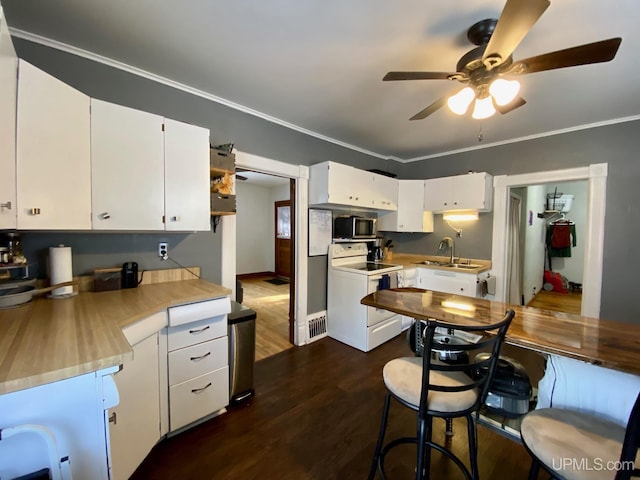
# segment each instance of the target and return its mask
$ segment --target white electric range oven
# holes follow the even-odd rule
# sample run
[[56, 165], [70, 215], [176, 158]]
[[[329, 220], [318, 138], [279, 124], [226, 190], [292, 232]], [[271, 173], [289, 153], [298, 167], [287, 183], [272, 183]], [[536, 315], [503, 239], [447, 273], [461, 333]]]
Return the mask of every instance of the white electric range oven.
[[327, 332], [328, 336], [365, 352], [369, 351], [401, 333], [402, 321], [400, 315], [385, 310], [361, 305], [360, 299], [384, 286], [387, 281], [390, 288], [397, 287], [397, 272], [403, 269], [398, 265], [367, 261], [367, 243], [337, 243], [329, 245], [328, 258], [327, 293]]

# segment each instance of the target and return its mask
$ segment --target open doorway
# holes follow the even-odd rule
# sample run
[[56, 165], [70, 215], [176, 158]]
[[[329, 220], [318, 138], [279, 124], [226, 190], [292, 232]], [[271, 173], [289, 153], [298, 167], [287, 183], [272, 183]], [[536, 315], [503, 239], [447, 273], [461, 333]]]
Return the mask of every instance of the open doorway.
[[[509, 238], [509, 209], [510, 193], [513, 188], [537, 185], [554, 184], [561, 182], [577, 182], [584, 181], [586, 185], [586, 218], [584, 222], [582, 266], [582, 292], [580, 313], [584, 316], [599, 318], [601, 296], [606, 195], [607, 164], [595, 164], [587, 166], [569, 169], [505, 176], [494, 177], [494, 218], [492, 252], [492, 269], [496, 277], [496, 300], [507, 301], [507, 290], [506, 281], [508, 277], [509, 263], [507, 254]], [[522, 290], [526, 293], [526, 288]]]
[[287, 178], [238, 168], [236, 176], [236, 273], [242, 289], [242, 303], [257, 312], [256, 331], [256, 361], [281, 352], [293, 346], [293, 331], [292, 318], [295, 280], [294, 259], [295, 232], [292, 213], [295, 208], [295, 181]]
[[572, 182], [556, 182], [510, 188], [508, 237], [509, 241], [507, 280], [505, 285], [507, 302], [511, 304], [524, 305], [550, 310], [577, 314], [581, 313], [585, 234], [587, 215], [587, 203], [588, 185], [586, 180]]

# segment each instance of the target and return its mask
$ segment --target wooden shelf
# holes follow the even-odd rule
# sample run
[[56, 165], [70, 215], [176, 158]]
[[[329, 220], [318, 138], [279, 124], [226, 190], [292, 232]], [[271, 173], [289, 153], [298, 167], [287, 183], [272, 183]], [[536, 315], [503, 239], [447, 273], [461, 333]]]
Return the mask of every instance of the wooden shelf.
[[211, 211], [211, 216], [221, 216], [232, 215], [236, 215], [236, 212], [227, 212]]
[[233, 175], [235, 174], [235, 170], [220, 169], [218, 168], [210, 167], [210, 175], [213, 177], [220, 177], [225, 175], [226, 174]]

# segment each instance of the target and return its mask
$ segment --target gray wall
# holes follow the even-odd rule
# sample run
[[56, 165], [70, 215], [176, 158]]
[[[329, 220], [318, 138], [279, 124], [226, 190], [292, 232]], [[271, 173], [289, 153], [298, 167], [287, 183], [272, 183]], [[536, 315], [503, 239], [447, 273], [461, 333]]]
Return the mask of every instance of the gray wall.
[[[306, 165], [331, 160], [365, 169], [376, 168], [393, 172], [406, 179], [429, 178], [465, 173], [469, 170], [486, 171], [494, 175], [513, 174], [582, 166], [592, 163], [608, 162], [609, 168], [601, 317], [633, 322], [640, 321], [640, 305], [634, 302], [637, 286], [631, 277], [640, 265], [640, 257], [632, 250], [640, 233], [640, 215], [637, 204], [640, 181], [640, 163], [635, 158], [640, 148], [640, 121], [626, 123], [538, 139], [417, 162], [401, 164], [367, 156], [282, 127], [212, 102], [94, 62], [15, 38], [16, 51], [20, 57], [94, 97], [163, 115], [210, 128], [212, 144], [233, 143], [241, 150], [288, 163]], [[128, 259], [155, 266], [155, 242], [165, 238], [178, 245], [175, 257], [181, 264], [196, 263], [202, 266], [205, 278], [219, 282], [221, 259], [219, 235], [212, 233], [199, 233], [171, 239], [172, 235], [158, 234], [58, 234], [34, 233], [25, 235], [25, 243], [40, 249], [58, 243], [60, 238], [74, 247], [74, 253], [82, 258], [81, 266], [74, 267], [74, 272]], [[480, 221], [465, 228], [457, 245], [464, 257], [489, 258], [491, 250], [492, 214], [481, 214]], [[437, 216], [434, 234], [390, 234], [396, 244], [396, 251], [433, 253], [441, 236], [453, 233]], [[318, 311], [326, 302], [326, 257], [314, 257], [309, 260], [309, 312]]]
[[[637, 158], [640, 147], [640, 121], [633, 121], [537, 139], [402, 165], [400, 178], [430, 178], [464, 173], [469, 170], [486, 171], [494, 175], [508, 175], [578, 167], [596, 163], [608, 162], [607, 201], [605, 225], [604, 256], [601, 317], [631, 322], [640, 322], [640, 303], [634, 301], [639, 287], [632, 278], [640, 267], [640, 257], [635, 251], [636, 241], [640, 236], [640, 163]], [[469, 250], [469, 255], [484, 258], [491, 253], [492, 216], [482, 214], [477, 226], [479, 236], [473, 235], [473, 243], [466, 246]], [[447, 230], [436, 222], [436, 233], [408, 242], [403, 239], [399, 240], [398, 250], [405, 250], [405, 244], [414, 251], [433, 249], [434, 244]]]

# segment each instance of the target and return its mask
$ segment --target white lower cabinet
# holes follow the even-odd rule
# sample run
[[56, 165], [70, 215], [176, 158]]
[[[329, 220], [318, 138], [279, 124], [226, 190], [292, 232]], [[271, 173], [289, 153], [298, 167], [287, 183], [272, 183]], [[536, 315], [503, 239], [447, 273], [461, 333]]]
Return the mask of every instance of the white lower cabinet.
[[423, 268], [417, 268], [418, 272], [418, 288], [471, 297], [476, 297], [478, 288], [478, 275], [470, 273], [462, 273], [454, 271]]
[[113, 376], [120, 395], [120, 403], [109, 412], [109, 425], [111, 456], [111, 480], [128, 479], [160, 438], [160, 397], [158, 332], [156, 332], [133, 346], [134, 355], [132, 360], [124, 363], [121, 370]]
[[192, 423], [217, 412], [229, 404], [229, 384], [227, 315], [230, 311], [230, 301], [228, 297], [169, 308], [169, 325], [167, 329], [168, 373], [169, 405], [168, 404], [169, 431], [174, 432]]

